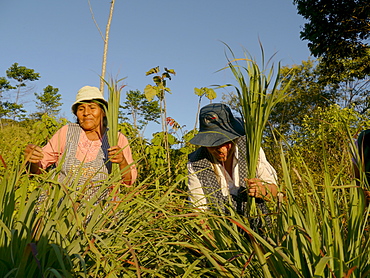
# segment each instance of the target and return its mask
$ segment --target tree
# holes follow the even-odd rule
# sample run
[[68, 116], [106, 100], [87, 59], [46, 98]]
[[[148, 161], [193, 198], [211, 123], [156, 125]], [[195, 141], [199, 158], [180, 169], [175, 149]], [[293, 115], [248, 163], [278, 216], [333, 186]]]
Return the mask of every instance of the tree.
[[33, 69], [29, 69], [24, 66], [19, 66], [18, 63], [14, 63], [6, 72], [7, 77], [16, 81], [17, 81], [16, 87], [10, 86], [9, 82], [7, 86], [5, 83], [7, 90], [13, 89], [17, 89], [16, 94], [15, 104], [18, 104], [19, 98], [21, 94], [21, 88], [27, 86], [27, 82], [30, 81], [34, 81], [39, 79], [40, 78], [40, 74], [35, 72]]
[[166, 121], [167, 117], [167, 113], [165, 93], [169, 93], [172, 91], [167, 86], [167, 80], [171, 80], [171, 76], [176, 74], [174, 70], [170, 69], [164, 68], [164, 73], [160, 74], [160, 67], [155, 67], [146, 72], [146, 76], [154, 74], [153, 81], [155, 84], [154, 86], [149, 84], [144, 88], [144, 93], [148, 101], [152, 101], [156, 97], [159, 99], [161, 115], [162, 131], [163, 129], [164, 137], [163, 135], [165, 149], [167, 154], [168, 172], [169, 182], [171, 178], [170, 148], [168, 132], [168, 127]]
[[[367, 0], [355, 0], [351, 1], [345, 0], [327, 0], [323, 1], [311, 0], [294, 0], [298, 10], [298, 14], [302, 15], [308, 21], [301, 32], [301, 39], [309, 41], [308, 46], [312, 54], [316, 57], [321, 57], [324, 68], [337, 74], [347, 71], [352, 71], [353, 76], [357, 76], [361, 78], [364, 74], [370, 74], [370, 53], [368, 41], [370, 37], [370, 2]], [[348, 68], [348, 62], [352, 62], [350, 68]], [[343, 64], [347, 62], [347, 67]]]
[[312, 113], [318, 107], [324, 108], [336, 102], [339, 98], [339, 94], [335, 86], [321, 82], [320, 81], [320, 72], [312, 59], [307, 61], [303, 61], [301, 65], [286, 66], [281, 68], [281, 76], [287, 77], [287, 79], [282, 80], [282, 84], [286, 83], [292, 77], [287, 97], [282, 102], [278, 103], [272, 113], [269, 120], [271, 125], [276, 128], [285, 135], [294, 131], [298, 131], [301, 125], [304, 116]]
[[[351, 109], [356, 113], [365, 115], [369, 108], [370, 97], [368, 95], [370, 82], [365, 80], [361, 80], [354, 78], [347, 78], [341, 82], [336, 82], [328, 83], [327, 77], [322, 75], [321, 64], [309, 59], [308, 61], [303, 61], [301, 65], [286, 66], [281, 69], [282, 76], [293, 76], [289, 89], [289, 96], [283, 101], [277, 105], [271, 114], [269, 120], [271, 126], [276, 129], [289, 140], [295, 141], [296, 135], [300, 133], [308, 125], [305, 121], [306, 117], [320, 113], [317, 111], [325, 111], [334, 104], [343, 109]], [[283, 83], [287, 81], [283, 80]]]
[[23, 105], [10, 102], [7, 101], [5, 102], [0, 101], [0, 119], [7, 118], [11, 118], [13, 119], [18, 118], [18, 120], [20, 120], [24, 119], [26, 111], [26, 110], [23, 109]]
[[135, 129], [142, 129], [148, 122], [152, 121], [159, 124], [159, 120], [161, 113], [158, 101], [153, 101], [149, 102], [146, 98], [144, 93], [143, 93], [138, 90], [131, 90], [126, 93], [126, 100], [121, 108], [128, 112], [122, 112], [122, 115], [131, 115], [133, 125]]
[[9, 81], [4, 77], [0, 77], [0, 99], [2, 96], [2, 92], [7, 91], [14, 88], [14, 87], [11, 86]]
[[[286, 98], [277, 104], [271, 113], [269, 119], [270, 126], [277, 130], [284, 135], [289, 135], [301, 128], [302, 120], [305, 115], [313, 113], [314, 110], [319, 107], [325, 108], [331, 104], [335, 103], [340, 99], [340, 95], [337, 89], [339, 85], [327, 84], [320, 81], [321, 73], [316, 64], [312, 59], [307, 61], [303, 61], [301, 65], [286, 66], [281, 68], [280, 75], [285, 78], [282, 79], [281, 86], [284, 88], [287, 82], [290, 82]], [[233, 92], [228, 95], [223, 95], [223, 102], [226, 103], [236, 111], [240, 110], [240, 106], [237, 95]]]
[[358, 113], [365, 114], [369, 110], [370, 106], [370, 80], [352, 78], [348, 78], [343, 80], [343, 81], [339, 83], [334, 85], [335, 86], [340, 97], [337, 103], [343, 108], [351, 108]]
[[59, 112], [61, 110], [60, 107], [62, 105], [61, 100], [61, 94], [58, 93], [59, 89], [54, 87], [50, 85], [49, 85], [43, 89], [43, 93], [41, 94], [35, 93], [35, 95], [38, 100], [38, 102], [36, 102], [36, 107], [39, 111], [32, 115], [38, 119], [39, 119], [43, 116], [41, 115], [47, 114], [50, 116], [56, 116]]
[[[4, 98], [4, 93], [12, 90], [16, 90], [16, 95], [15, 102], [9, 101], [0, 101], [0, 118], [12, 117], [14, 119], [16, 118], [21, 119], [24, 117], [26, 112], [23, 108], [23, 104], [19, 104], [19, 98], [21, 95], [21, 88], [26, 87], [28, 81], [34, 81], [40, 79], [40, 74], [35, 72], [35, 71], [24, 66], [19, 66], [18, 63], [14, 63], [6, 72], [7, 77], [0, 77], [0, 98]], [[13, 80], [17, 82], [14, 87], [9, 80]]]
[[[351, 108], [358, 113], [363, 114], [369, 110], [370, 106], [370, 100], [369, 91], [370, 81], [358, 79], [343, 75], [341, 83], [336, 81], [330, 83], [328, 77], [323, 75], [321, 64], [312, 60], [303, 61], [301, 65], [286, 66], [281, 68], [281, 76], [285, 76], [287, 79], [282, 81], [283, 85], [292, 77], [288, 95], [283, 101], [278, 104], [272, 112], [269, 119], [270, 125], [286, 136], [299, 131], [302, 126], [302, 121], [305, 116], [314, 113], [317, 108], [324, 109], [333, 104], [337, 104], [342, 108]], [[236, 111], [240, 110], [240, 106], [237, 95], [234, 92], [227, 95], [223, 95], [222, 100]]]

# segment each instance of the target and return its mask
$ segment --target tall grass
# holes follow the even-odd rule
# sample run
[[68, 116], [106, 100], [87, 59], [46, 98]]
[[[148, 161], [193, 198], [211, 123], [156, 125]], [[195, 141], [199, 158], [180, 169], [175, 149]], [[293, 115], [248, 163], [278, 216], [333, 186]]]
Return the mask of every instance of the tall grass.
[[[39, 215], [35, 215], [35, 208], [39, 195], [39, 189], [29, 192], [29, 188], [33, 188], [32, 181], [28, 176], [24, 174], [25, 164], [14, 163], [5, 171], [0, 182], [0, 251], [0, 277], [43, 277], [71, 277], [75, 273], [70, 256], [66, 254], [61, 237], [59, 240], [51, 241], [47, 238], [53, 234], [58, 233], [55, 229], [51, 229], [39, 234], [37, 240], [35, 237]], [[22, 161], [19, 157], [17, 160]]]
[[[275, 202], [271, 203], [273, 224], [261, 235], [250, 228], [247, 218], [239, 215], [230, 208], [230, 215], [212, 211], [199, 211], [188, 205], [186, 192], [180, 191], [185, 180], [172, 178], [173, 184], [161, 183], [163, 177], [155, 173], [166, 173], [166, 165], [131, 187], [123, 187], [118, 192], [114, 175], [103, 181], [98, 193], [89, 199], [83, 191], [86, 185], [80, 186], [75, 178], [61, 184], [58, 180], [59, 167], [31, 176], [26, 172], [19, 149], [24, 142], [19, 139], [12, 163], [0, 170], [0, 277], [310, 277], [369, 277], [370, 271], [369, 208], [365, 206], [365, 199], [360, 187], [365, 180], [347, 182], [341, 179], [342, 171], [347, 171], [348, 165], [340, 164], [332, 171], [327, 162], [329, 154], [323, 145], [321, 155], [325, 165], [320, 172], [313, 173], [311, 165], [302, 158], [299, 153], [293, 153], [288, 157], [280, 147], [280, 162], [282, 170], [280, 182], [286, 193], [285, 201], [279, 207]], [[349, 130], [347, 147], [356, 152]], [[112, 189], [104, 200], [98, 199], [108, 187]], [[344, 149], [340, 161], [346, 161], [348, 149]], [[323, 175], [323, 183], [315, 182], [314, 176]], [[41, 203], [40, 196], [46, 197]], [[147, 161], [152, 159], [148, 154]]]
[[[286, 198], [281, 206], [276, 208], [272, 214], [274, 224], [262, 236], [249, 227], [248, 220], [236, 214], [225, 216], [207, 214], [203, 216], [208, 226], [206, 231], [197, 222], [183, 223], [184, 227], [191, 236], [191, 244], [187, 245], [189, 249], [194, 250], [203, 256], [213, 268], [213, 277], [367, 277], [370, 273], [370, 265], [369, 212], [370, 208], [365, 206], [365, 201], [362, 189], [358, 187], [355, 180], [349, 183], [343, 183], [338, 172], [330, 173], [328, 165], [321, 173], [325, 178], [323, 184], [316, 184], [313, 180], [312, 173], [309, 166], [300, 158], [302, 165], [290, 165], [281, 148], [281, 162], [283, 170], [282, 182], [286, 191]], [[298, 173], [301, 182], [297, 185], [291, 182]], [[325, 161], [328, 153], [323, 148], [322, 156]], [[299, 174], [294, 168], [304, 169]]]
[[[228, 65], [238, 85], [228, 85], [234, 87], [237, 93], [243, 117], [246, 136], [246, 148], [247, 152], [245, 155], [248, 167], [248, 178], [255, 178], [258, 163], [259, 153], [263, 138], [263, 134], [268, 120], [273, 108], [287, 96], [286, 92], [291, 82], [286, 82], [283, 88], [279, 87], [283, 77], [280, 76], [280, 66], [279, 64], [275, 73], [273, 64], [269, 69], [265, 69], [264, 53], [261, 45], [262, 59], [262, 68], [259, 67], [257, 62], [246, 52], [244, 53], [245, 57], [240, 59], [234, 57], [234, 52], [228, 47], [233, 59], [228, 59]], [[246, 65], [240, 65], [239, 62], [242, 62]]]
[[[4, 170], [1, 180], [0, 210], [0, 277], [19, 277], [37, 277], [43, 275], [47, 277], [365, 277], [369, 275], [370, 249], [369, 232], [366, 228], [369, 208], [365, 208], [363, 195], [355, 180], [350, 183], [342, 183], [339, 172], [330, 172], [329, 166], [320, 173], [325, 177], [323, 185], [313, 182], [311, 167], [298, 157], [293, 161], [301, 161], [299, 165], [292, 165], [281, 150], [281, 163], [283, 170], [281, 181], [286, 191], [286, 199], [279, 209], [276, 205], [272, 212], [273, 224], [262, 237], [249, 227], [248, 220], [232, 212], [230, 216], [219, 213], [197, 211], [187, 205], [186, 193], [179, 191], [180, 180], [170, 186], [161, 184], [159, 177], [151, 176], [134, 187], [124, 187], [119, 194], [119, 201], [114, 201], [113, 196], [118, 192], [111, 192], [109, 197], [96, 204], [97, 198], [104, 189], [112, 185], [113, 181], [109, 179], [103, 183], [99, 193], [93, 199], [85, 199], [83, 188], [78, 191], [74, 181], [68, 184], [60, 184], [57, 180], [58, 168], [35, 176], [29, 176], [24, 170], [24, 165], [19, 163]], [[39, 196], [47, 192], [48, 199], [39, 203]], [[300, 184], [292, 183], [299, 174]], [[327, 154], [324, 147], [322, 156], [325, 161]], [[20, 157], [14, 159], [22, 161]]]
[[[264, 68], [264, 55], [262, 46], [261, 45], [262, 57], [262, 62], [263, 68], [261, 69], [256, 61], [247, 53], [245, 53], [245, 58], [237, 59], [230, 48], [228, 48], [233, 58], [228, 60], [228, 65], [238, 85], [234, 87], [238, 96], [244, 123], [246, 143], [246, 154], [241, 154], [247, 163], [247, 179], [257, 178], [256, 172], [259, 161], [259, 157], [263, 134], [269, 117], [274, 107], [287, 96], [286, 92], [291, 82], [286, 82], [283, 88], [279, 88], [282, 78], [280, 75], [280, 64], [275, 74], [274, 67], [267, 69]], [[247, 207], [246, 209], [250, 219], [251, 220], [261, 214], [257, 208], [254, 198], [248, 198]], [[258, 257], [262, 265], [262, 268], [266, 277], [270, 277], [267, 268], [266, 262], [264, 257], [260, 255], [259, 246], [252, 241]], [[239, 65], [239, 62], [244, 62], [246, 65]]]
[[[120, 103], [121, 92], [125, 85], [119, 85], [119, 83], [125, 78], [115, 81], [111, 78], [109, 82], [103, 79], [108, 89], [108, 106], [106, 110], [106, 114], [108, 127], [107, 136], [108, 134], [108, 140], [111, 147], [118, 145], [119, 122], [118, 124], [119, 117], [119, 113]], [[119, 165], [113, 162], [112, 169], [112, 174], [118, 176], [119, 171], [120, 173]]]

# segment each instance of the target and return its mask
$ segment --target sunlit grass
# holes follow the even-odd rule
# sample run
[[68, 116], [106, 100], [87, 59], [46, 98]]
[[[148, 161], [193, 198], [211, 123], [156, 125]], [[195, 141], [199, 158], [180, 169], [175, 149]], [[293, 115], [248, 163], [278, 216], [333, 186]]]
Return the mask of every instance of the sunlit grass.
[[[302, 161], [302, 165], [292, 165], [281, 152], [281, 163], [283, 170], [281, 181], [285, 187], [286, 199], [279, 209], [275, 205], [272, 211], [273, 225], [262, 237], [250, 228], [247, 219], [234, 213], [227, 215], [210, 211], [203, 212], [193, 209], [187, 202], [187, 194], [179, 190], [179, 184], [162, 186], [157, 176], [151, 176], [132, 187], [123, 187], [118, 198], [113, 201], [114, 192], [100, 203], [96, 204], [99, 194], [113, 183], [109, 180], [105, 181], [99, 193], [93, 198], [88, 200], [76, 188], [78, 184], [62, 185], [56, 179], [58, 168], [33, 177], [26, 174], [21, 163], [6, 170], [1, 180], [0, 196], [1, 214], [0, 223], [2, 276], [12, 273], [44, 273], [45, 277], [51, 277], [51, 273], [58, 273], [62, 277], [121, 277], [125, 275], [137, 277], [266, 277], [266, 272], [272, 277], [352, 277], [365, 277], [369, 274], [370, 246], [367, 226], [369, 208], [365, 208], [363, 196], [355, 181], [343, 185], [337, 177], [340, 173], [332, 173], [327, 169], [321, 173], [325, 178], [324, 184], [314, 184], [310, 167]], [[38, 205], [39, 195], [47, 190], [49, 198]], [[301, 182], [297, 185], [291, 182], [297, 173], [292, 166], [298, 169]], [[29, 188], [35, 181], [39, 185], [30, 193]], [[265, 268], [263, 273], [261, 260], [257, 255], [265, 259]], [[32, 252], [38, 254], [36, 260]]]

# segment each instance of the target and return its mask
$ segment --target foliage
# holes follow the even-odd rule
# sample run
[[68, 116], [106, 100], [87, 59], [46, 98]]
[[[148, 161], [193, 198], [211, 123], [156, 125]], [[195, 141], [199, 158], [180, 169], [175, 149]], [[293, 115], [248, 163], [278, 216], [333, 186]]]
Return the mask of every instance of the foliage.
[[232, 92], [224, 93], [223, 92], [222, 99], [222, 103], [224, 103], [229, 106], [232, 110], [237, 111], [241, 111], [241, 106], [239, 102], [238, 101], [238, 96], [235, 92], [231, 91]]
[[[246, 142], [246, 150], [245, 157], [247, 164], [248, 179], [256, 178], [256, 171], [258, 163], [263, 134], [269, 117], [273, 108], [287, 96], [286, 91], [289, 86], [290, 81], [286, 82], [279, 92], [278, 88], [281, 82], [280, 75], [280, 64], [278, 67], [276, 76], [274, 76], [274, 69], [273, 65], [267, 72], [263, 67], [261, 70], [256, 61], [251, 58], [251, 56], [246, 54], [244, 59], [237, 59], [229, 47], [233, 59], [228, 61], [229, 67], [233, 74], [238, 85], [234, 86], [237, 92], [243, 118]], [[248, 205], [247, 210], [250, 217], [254, 217], [260, 214], [255, 203], [255, 198], [248, 198]], [[265, 277], [270, 277], [266, 264], [266, 259], [259, 250], [256, 253]], [[238, 61], [246, 62], [246, 66], [239, 66]], [[264, 68], [264, 52], [261, 46], [262, 54], [262, 62]], [[257, 249], [257, 243], [252, 240], [252, 245]]]
[[105, 83], [108, 87], [108, 107], [106, 111], [105, 111], [109, 128], [107, 133], [110, 146], [116, 146], [118, 142], [118, 119], [120, 103], [121, 92], [125, 85], [120, 86], [119, 83], [122, 79], [115, 81], [111, 79], [109, 82], [104, 80]]
[[354, 62], [358, 67], [358, 63], [362, 64], [356, 71], [356, 66], [351, 67], [354, 71], [354, 75], [370, 74], [369, 58], [370, 60], [368, 42], [370, 31], [370, 3], [366, 0], [347, 1], [343, 0], [318, 1], [312, 0], [293, 0], [297, 7], [298, 13], [308, 20], [301, 32], [301, 38], [309, 41], [308, 46], [312, 54], [317, 57], [322, 57], [325, 66], [338, 74], [345, 70], [343, 62]]
[[339, 99], [339, 93], [334, 85], [327, 85], [320, 81], [321, 76], [317, 68], [312, 60], [302, 61], [302, 65], [294, 65], [290, 67], [286, 66], [281, 68], [281, 74], [284, 78], [281, 80], [282, 84], [286, 84], [289, 80], [290, 84], [287, 96], [274, 108], [269, 119], [270, 123], [273, 128], [278, 129], [280, 133], [287, 136], [293, 132], [299, 132], [303, 117], [313, 113], [318, 106], [324, 108], [334, 103]]
[[[120, 125], [121, 131], [129, 138], [131, 149], [133, 153], [134, 160], [137, 161], [138, 179], [139, 182], [154, 178], [158, 179], [160, 184], [168, 184], [168, 173], [167, 152], [164, 143], [164, 132], [158, 132], [153, 134], [153, 138], [150, 140], [144, 138], [139, 135], [132, 126], [126, 123]], [[184, 162], [187, 161], [187, 156], [197, 148], [188, 141], [193, 137], [195, 133], [194, 131], [184, 133], [180, 138], [170, 133], [168, 134], [169, 150], [171, 158], [171, 166], [170, 164], [171, 178], [178, 182], [181, 189], [186, 190], [187, 185], [185, 178], [187, 174], [187, 169]]]
[[[67, 119], [62, 119], [58, 120], [47, 115], [43, 115], [40, 121], [30, 120], [25, 120], [21, 122], [16, 122], [12, 120], [3, 120], [0, 129], [0, 138], [4, 138], [1, 143], [0, 154], [2, 156], [5, 163], [8, 167], [12, 167], [13, 163], [17, 163], [17, 159], [22, 156], [25, 146], [30, 143], [43, 146], [47, 143], [47, 142], [57, 130], [67, 123]], [[0, 178], [2, 177], [1, 170], [3, 170], [1, 162], [0, 164]]]
[[[270, 127], [288, 140], [292, 140], [292, 134], [299, 133], [302, 128], [303, 118], [309, 115], [315, 114], [317, 109], [324, 109], [334, 104], [336, 104], [343, 108], [350, 108], [360, 114], [367, 115], [367, 111], [369, 107], [368, 86], [370, 81], [351, 79], [335, 83], [327, 83], [320, 68], [320, 65], [309, 59], [308, 61], [302, 61], [302, 65], [285, 66], [281, 68], [281, 76], [284, 76], [281, 81], [283, 86], [289, 80], [290, 84], [287, 92], [287, 96], [280, 102], [275, 107], [272, 111], [268, 121]], [[227, 95], [223, 95], [223, 101], [237, 111], [241, 109], [238, 96], [232, 92]], [[265, 140], [273, 136], [271, 132], [268, 128], [265, 133]]]
[[[281, 152], [281, 163], [282, 167], [281, 182], [287, 195], [283, 203], [271, 202], [273, 225], [261, 236], [249, 228], [248, 221], [233, 212], [229, 215], [210, 211], [200, 212], [188, 206], [186, 201], [187, 195], [181, 190], [183, 179], [169, 185], [161, 183], [157, 165], [150, 170], [152, 175], [148, 175], [132, 187], [120, 187], [120, 193], [112, 180], [107, 180], [101, 189], [113, 186], [110, 197], [100, 205], [93, 205], [97, 197], [87, 201], [73, 182], [67, 186], [57, 181], [58, 168], [30, 177], [24, 170], [24, 165], [17, 163], [7, 168], [1, 179], [0, 209], [1, 258], [0, 277], [26, 277], [21, 273], [27, 273], [28, 277], [110, 277], [351, 277], [366, 277], [369, 273], [369, 260], [370, 248], [369, 233], [366, 227], [369, 208], [365, 208], [363, 195], [353, 179], [345, 181], [340, 174], [351, 170], [341, 165], [337, 168], [325, 167], [313, 170], [311, 161], [300, 155], [298, 149], [289, 156]], [[327, 147], [318, 151], [326, 164], [332, 155], [326, 152]], [[258, 252], [265, 260], [265, 273], [257, 257]], [[342, 121], [333, 120], [335, 127], [345, 129]], [[312, 175], [322, 175], [323, 183], [316, 182]], [[151, 161], [160, 160], [151, 154], [145, 157]], [[46, 193], [48, 197], [41, 203], [39, 196]], [[162, 140], [158, 137], [151, 144], [161, 144]], [[342, 145], [348, 147], [348, 137]], [[23, 161], [19, 156], [14, 160]], [[335, 111], [329, 113], [334, 117]]]
[[[261, 233], [256, 233], [249, 226], [248, 220], [232, 210], [227, 215], [219, 211], [200, 211], [187, 203], [186, 167], [187, 155], [196, 148], [188, 142], [198, 131], [183, 131], [181, 125], [170, 117], [163, 118], [170, 131], [156, 132], [150, 140], [141, 137], [136, 128], [128, 123], [119, 123], [115, 128], [120, 129], [129, 139], [139, 174], [137, 182], [131, 186], [119, 184], [120, 173], [114, 173], [101, 183], [97, 194], [88, 199], [85, 195], [85, 185], [77, 186], [77, 180], [58, 182], [59, 167], [48, 169], [37, 175], [29, 175], [23, 162], [23, 150], [26, 143], [42, 145], [65, 123], [47, 115], [38, 120], [18, 122], [7, 119], [3, 120], [0, 130], [0, 138], [12, 138], [0, 141], [0, 154], [5, 163], [0, 163], [0, 277], [7, 277], [300, 277], [367, 277], [370, 272], [369, 206], [366, 206], [363, 191], [364, 177], [354, 180], [352, 170], [352, 156], [356, 148], [353, 139], [360, 130], [370, 127], [368, 113], [360, 114], [353, 109], [332, 105], [313, 109], [302, 121], [299, 132], [292, 132], [286, 140], [282, 135], [278, 144], [270, 137], [264, 141], [265, 150], [273, 165], [278, 165], [279, 186], [285, 193], [284, 201], [272, 200], [269, 205], [273, 222]], [[252, 60], [246, 59], [252, 67], [238, 67], [234, 63], [230, 67], [241, 86], [237, 87], [240, 93], [259, 79], [246, 79], [240, 72], [256, 73], [262, 79], [261, 88], [267, 88], [269, 78], [264, 79], [266, 71], [258, 71]], [[98, 199], [107, 188], [108, 198]], [[266, 97], [274, 92], [266, 91], [258, 97]], [[121, 91], [112, 83], [111, 90]], [[243, 100], [243, 110], [248, 102]], [[172, 161], [168, 165], [168, 154]]]
[[128, 112], [121, 112], [121, 115], [131, 115], [132, 123], [135, 128], [142, 130], [148, 123], [152, 121], [159, 124], [158, 119], [160, 116], [160, 110], [158, 101], [148, 101], [143, 93], [138, 90], [131, 90], [126, 93], [126, 99], [123, 104], [120, 108]]
[[[119, 85], [119, 83], [122, 79], [115, 81], [111, 79], [109, 82], [104, 80], [108, 88], [108, 106], [105, 112], [108, 126], [107, 134], [110, 147], [111, 146], [117, 146], [118, 142], [118, 134], [119, 130], [118, 119], [120, 103], [121, 92], [125, 85]], [[119, 172], [120, 168], [118, 164], [114, 163], [112, 166], [112, 173]]]
[[216, 91], [215, 93], [214, 89], [205, 87], [200, 87], [202, 88], [194, 88], [194, 92], [199, 98], [197, 111], [196, 118], [194, 127], [194, 131], [196, 128], [198, 123], [198, 119], [200, 110], [201, 101], [203, 96], [207, 97], [210, 101], [211, 104], [213, 102], [211, 101], [217, 97]]
[[[0, 121], [2, 117], [3, 118], [14, 119], [12, 120], [18, 119], [19, 121], [25, 119], [25, 115], [26, 111], [24, 108], [22, 103], [19, 103], [19, 99], [23, 93], [22, 93], [21, 89], [27, 86], [28, 81], [35, 81], [40, 78], [40, 74], [35, 72], [35, 71], [24, 66], [19, 66], [19, 63], [14, 63], [6, 72], [7, 77], [0, 77]], [[4, 96], [4, 92], [9, 92], [13, 90], [17, 90], [15, 92], [16, 94], [15, 101], [1, 101], [2, 98], [7, 98], [12, 99], [11, 94], [8, 96]], [[17, 83], [13, 86], [10, 81], [14, 81]]]
[[[299, 153], [302, 158], [309, 164], [313, 173], [312, 176], [315, 182], [321, 184], [324, 177], [314, 173], [322, 173], [326, 167], [332, 172], [337, 174], [344, 182], [348, 182], [352, 177], [351, 169], [352, 167], [351, 163], [353, 155], [348, 148], [349, 143], [348, 140], [347, 129], [349, 129], [350, 134], [355, 138], [360, 131], [370, 127], [369, 115], [362, 115], [356, 112], [352, 109], [346, 108], [342, 109], [337, 105], [333, 105], [326, 108], [318, 107], [314, 112], [304, 117], [302, 121], [302, 129], [291, 136], [291, 139], [294, 144], [291, 148], [295, 153]], [[324, 150], [328, 157], [323, 161], [322, 153]]]
[[[30, 69], [24, 66], [19, 66], [18, 63], [14, 63], [6, 72], [6, 74], [8, 78], [16, 80], [18, 83], [15, 88], [24, 87], [25, 87], [27, 81], [34, 81], [39, 79], [40, 78], [40, 74], [35, 72], [33, 69]], [[14, 87], [11, 88], [14, 89]]]
[[[256, 61], [246, 54], [246, 58], [242, 59], [236, 59], [230, 48], [232, 60], [229, 60], [229, 67], [233, 74], [238, 85], [234, 87], [237, 92], [241, 106], [246, 136], [246, 158], [249, 171], [249, 178], [256, 178], [256, 173], [257, 163], [259, 156], [259, 151], [261, 146], [263, 133], [272, 109], [287, 96], [286, 92], [290, 83], [290, 79], [278, 90], [281, 81], [280, 76], [280, 64], [277, 70], [277, 76], [273, 77], [274, 73], [274, 67], [272, 66], [266, 75], [264, 68], [260, 69]], [[241, 61], [245, 62], [247, 66], [241, 66], [237, 63]], [[263, 50], [262, 48], [262, 63], [264, 63]]]
[[25, 115], [26, 111], [27, 110], [23, 109], [23, 104], [17, 104], [12, 102], [6, 101], [4, 102], [0, 101], [0, 119], [5, 118], [9, 118], [21, 120], [25, 118], [26, 114]]
[[[0, 93], [4, 92], [2, 91], [6, 91], [12, 89], [13, 89], [13, 88], [10, 83], [10, 81], [9, 81], [4, 77], [0, 77]], [[1, 93], [0, 95], [0, 99], [2, 97]]]
[[217, 95], [215, 91], [213, 89], [205, 87], [200, 87], [202, 88], [194, 88], [194, 93], [200, 97], [200, 99], [204, 96], [205, 96], [211, 101], [217, 97]]
[[43, 89], [43, 93], [41, 94], [35, 93], [36, 99], [38, 100], [36, 103], [36, 107], [39, 111], [33, 115], [37, 118], [35, 119], [39, 119], [41, 118], [43, 114], [47, 114], [50, 116], [54, 116], [58, 115], [59, 111], [61, 110], [60, 107], [62, 105], [61, 100], [61, 94], [58, 93], [59, 89], [55, 88], [50, 85], [49, 85]]
[[14, 86], [6, 86], [7, 90], [12, 89], [16, 89], [16, 93], [15, 104], [18, 104], [19, 98], [21, 94], [21, 88], [27, 86], [27, 82], [30, 81], [35, 81], [39, 79], [40, 78], [40, 74], [35, 72], [33, 69], [30, 69], [24, 66], [19, 66], [18, 63], [14, 63], [6, 72], [7, 77], [16, 81], [18, 83]]
[[[0, 277], [74, 277], [74, 269], [72, 266], [72, 256], [68, 256], [66, 250], [62, 246], [62, 238], [58, 237], [57, 233], [60, 232], [52, 228], [36, 240], [34, 234], [37, 230], [37, 215], [35, 215], [35, 206], [38, 196], [38, 191], [28, 192], [31, 185], [31, 180], [24, 175], [25, 164], [15, 163], [5, 172], [5, 176], [0, 181], [1, 188], [0, 197], [0, 221], [1, 225], [0, 230]], [[49, 238], [56, 234], [57, 239], [53, 241]], [[49, 223], [53, 223], [51, 219]]]
[[171, 92], [167, 85], [167, 80], [171, 80], [171, 76], [176, 74], [174, 70], [170, 69], [164, 68], [164, 71], [161, 75], [159, 67], [155, 67], [146, 72], [147, 77], [149, 75], [155, 74], [153, 78], [154, 86], [149, 84], [144, 88], [144, 93], [148, 101], [152, 101], [156, 97], [159, 99], [160, 103], [162, 130], [164, 134], [163, 138], [165, 147], [166, 153], [168, 180], [171, 181], [171, 161], [168, 131], [167, 122], [166, 124], [167, 115], [167, 111], [165, 94], [166, 92], [170, 93]]
[[148, 84], [144, 90], [145, 96], [147, 97], [148, 101], [152, 101], [156, 95], [161, 102], [163, 100], [165, 96], [165, 92], [166, 92], [170, 93], [171, 91], [167, 86], [166, 88], [167, 79], [171, 81], [171, 75], [175, 75], [176, 74], [174, 70], [170, 69], [164, 68], [164, 71], [161, 75], [159, 67], [156, 67], [151, 69], [146, 73], [147, 77], [149, 75], [156, 74], [153, 78], [153, 80], [155, 84], [155, 86]]

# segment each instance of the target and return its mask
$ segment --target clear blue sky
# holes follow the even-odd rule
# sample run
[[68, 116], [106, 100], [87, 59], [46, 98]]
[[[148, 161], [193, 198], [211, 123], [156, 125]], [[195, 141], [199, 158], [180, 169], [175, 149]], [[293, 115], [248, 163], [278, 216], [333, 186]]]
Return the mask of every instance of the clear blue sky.
[[[167, 95], [168, 115], [189, 130], [194, 126], [198, 101], [198, 97], [194, 94], [194, 87], [204, 87], [216, 84], [235, 83], [229, 71], [216, 72], [227, 64], [224, 42], [229, 45], [239, 58], [243, 56], [243, 47], [256, 57], [260, 57], [259, 40], [263, 43], [266, 58], [277, 52], [274, 61], [286, 65], [299, 64], [310, 56], [306, 41], [300, 41], [299, 33], [304, 23], [303, 18], [297, 14], [296, 8], [290, 0], [189, 0], [185, 1], [173, 0], [152, 1], [146, 0], [116, 1], [110, 35], [107, 69], [108, 76], [126, 77], [122, 102], [127, 90], [143, 90], [147, 84], [153, 84], [151, 76], [145, 76], [145, 72], [156, 66], [165, 67], [175, 70], [177, 74], [167, 85], [172, 91], [172, 95]], [[15, 62], [39, 72], [41, 76], [41, 80], [30, 83], [35, 87], [24, 100], [27, 111], [35, 112], [33, 92], [41, 93], [48, 84], [60, 89], [63, 104], [62, 115], [74, 121], [70, 108], [80, 87], [87, 85], [99, 87], [103, 47], [103, 41], [92, 19], [87, 0], [65, 0], [61, 1], [45, 0], [1, 0], [0, 25], [2, 36], [0, 46], [0, 76], [6, 76], [5, 71]], [[99, 26], [104, 34], [109, 11], [110, 0], [90, 0]], [[160, 125], [149, 125], [145, 136], [151, 137], [151, 133], [161, 130]], [[216, 101], [220, 101], [223, 91], [219, 90]], [[206, 105], [209, 101], [203, 98], [202, 105]]]

